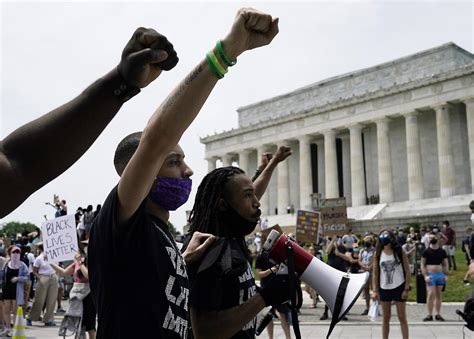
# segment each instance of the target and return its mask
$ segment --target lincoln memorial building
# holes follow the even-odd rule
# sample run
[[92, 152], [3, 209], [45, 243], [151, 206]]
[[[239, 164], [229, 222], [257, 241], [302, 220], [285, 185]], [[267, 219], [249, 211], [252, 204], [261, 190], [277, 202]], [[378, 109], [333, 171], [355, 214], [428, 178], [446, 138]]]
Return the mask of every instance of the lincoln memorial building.
[[252, 176], [257, 166], [257, 160], [263, 152], [275, 152], [279, 145], [290, 145], [294, 155], [277, 167], [267, 190], [261, 201], [262, 216], [271, 222], [286, 226], [295, 223], [295, 215], [288, 215], [287, 208], [293, 204], [294, 209], [312, 210], [312, 193], [319, 193], [322, 198], [346, 197], [349, 218], [355, 221], [416, 218], [416, 217], [465, 213], [469, 211], [468, 205], [474, 196], [474, 55], [453, 43], [447, 44], [368, 68], [337, 76], [314, 83], [300, 89], [237, 109], [239, 126], [235, 129], [202, 138], [209, 170], [221, 166], [236, 165]]

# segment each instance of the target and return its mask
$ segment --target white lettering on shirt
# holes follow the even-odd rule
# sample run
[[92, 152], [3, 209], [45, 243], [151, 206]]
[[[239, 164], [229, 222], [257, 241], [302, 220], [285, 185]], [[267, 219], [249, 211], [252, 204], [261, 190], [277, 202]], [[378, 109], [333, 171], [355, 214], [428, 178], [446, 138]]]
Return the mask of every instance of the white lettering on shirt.
[[171, 309], [171, 307], [169, 307], [166, 315], [164, 319], [163, 325], [162, 327], [166, 329], [171, 330], [179, 334], [182, 338], [187, 338], [188, 321], [178, 316], [175, 317]]

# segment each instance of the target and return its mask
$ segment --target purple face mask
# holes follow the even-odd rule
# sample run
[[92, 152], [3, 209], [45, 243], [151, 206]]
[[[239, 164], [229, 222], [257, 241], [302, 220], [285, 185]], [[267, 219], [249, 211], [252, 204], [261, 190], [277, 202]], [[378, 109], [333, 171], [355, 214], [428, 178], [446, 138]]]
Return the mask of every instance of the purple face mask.
[[192, 186], [192, 180], [189, 178], [175, 178], [158, 176], [155, 180], [148, 196], [153, 202], [169, 211], [173, 211], [180, 207], [188, 200]]

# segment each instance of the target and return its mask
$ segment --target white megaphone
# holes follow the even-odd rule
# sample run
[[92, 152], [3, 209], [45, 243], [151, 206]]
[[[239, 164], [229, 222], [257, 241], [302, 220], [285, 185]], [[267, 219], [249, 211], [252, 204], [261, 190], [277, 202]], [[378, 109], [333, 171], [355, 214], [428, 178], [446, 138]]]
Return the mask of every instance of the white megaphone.
[[332, 313], [332, 320], [328, 335], [329, 336], [335, 324], [341, 320], [351, 308], [357, 299], [369, 278], [369, 272], [353, 274], [342, 272], [326, 264], [309, 253], [297, 244], [275, 230], [272, 230], [263, 246], [263, 250], [267, 252], [270, 259], [279, 263], [286, 262], [288, 255], [288, 245], [290, 244], [294, 253], [294, 266], [295, 271], [303, 282], [311, 286], [325, 301]]

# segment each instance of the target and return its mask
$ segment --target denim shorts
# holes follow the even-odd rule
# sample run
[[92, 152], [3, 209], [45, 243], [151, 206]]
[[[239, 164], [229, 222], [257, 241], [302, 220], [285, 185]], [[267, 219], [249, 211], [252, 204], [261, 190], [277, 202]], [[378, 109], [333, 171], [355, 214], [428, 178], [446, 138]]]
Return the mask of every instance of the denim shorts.
[[435, 273], [431, 272], [427, 272], [428, 276], [431, 278], [430, 282], [427, 282], [427, 287], [440, 286], [445, 285], [445, 274], [441, 272], [437, 272]]

